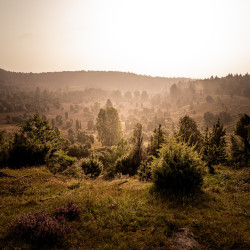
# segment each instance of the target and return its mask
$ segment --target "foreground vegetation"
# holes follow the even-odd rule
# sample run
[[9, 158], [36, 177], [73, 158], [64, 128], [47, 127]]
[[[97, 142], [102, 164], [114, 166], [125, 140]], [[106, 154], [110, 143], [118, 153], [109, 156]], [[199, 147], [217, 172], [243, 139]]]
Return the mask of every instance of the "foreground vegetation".
[[165, 198], [155, 194], [152, 188], [152, 183], [139, 182], [135, 177], [116, 179], [107, 182], [100, 177], [98, 179], [74, 178], [65, 175], [53, 174], [44, 166], [39, 167], [25, 168], [17, 170], [1, 169], [0, 177], [0, 248], [4, 249], [15, 248], [32, 248], [32, 243], [11, 236], [8, 226], [16, 218], [31, 211], [37, 212], [42, 211], [53, 213], [57, 208], [66, 204], [72, 199], [82, 210], [80, 218], [67, 224], [71, 228], [57, 247], [69, 248], [138, 249], [168, 248], [170, 244], [168, 239], [177, 228], [188, 227], [193, 231], [197, 240], [204, 248], [221, 249], [245, 249], [249, 248], [250, 230], [249, 225], [250, 203], [249, 199], [250, 189], [250, 174], [247, 168], [235, 170], [227, 167], [218, 166], [215, 175], [206, 174], [204, 180], [203, 193], [195, 198], [178, 200]]

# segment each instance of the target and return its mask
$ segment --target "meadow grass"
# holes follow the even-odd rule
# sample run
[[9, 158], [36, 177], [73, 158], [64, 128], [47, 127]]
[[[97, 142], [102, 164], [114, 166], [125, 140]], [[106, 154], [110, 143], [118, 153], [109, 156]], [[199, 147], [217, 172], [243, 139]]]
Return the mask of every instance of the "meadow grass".
[[33, 248], [29, 243], [8, 236], [8, 225], [16, 218], [31, 211], [37, 212], [45, 210], [49, 213], [53, 213], [57, 207], [61, 206], [72, 200], [82, 208], [81, 220], [69, 222], [71, 230], [61, 246], [52, 246], [52, 248], [109, 249], [171, 249], [169, 238], [173, 231], [181, 227], [188, 227], [193, 231], [198, 242], [206, 249], [249, 249], [250, 229], [249, 217], [250, 213], [250, 173], [248, 168], [236, 170], [225, 167], [218, 166], [214, 175], [205, 174], [203, 193], [191, 199], [175, 199], [168, 197], [163, 197], [154, 192], [152, 188], [153, 183], [144, 183], [135, 178], [119, 179], [108, 181], [99, 178], [95, 180], [87, 179], [76, 179], [66, 176], [52, 174], [46, 167], [25, 168], [18, 170], [4, 169], [0, 170], [0, 249], [21, 248]]

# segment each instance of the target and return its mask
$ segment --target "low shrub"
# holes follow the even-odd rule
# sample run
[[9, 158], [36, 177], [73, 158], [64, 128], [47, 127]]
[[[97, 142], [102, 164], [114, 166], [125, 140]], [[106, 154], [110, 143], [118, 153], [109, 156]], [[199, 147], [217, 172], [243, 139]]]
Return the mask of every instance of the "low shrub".
[[72, 144], [74, 145], [70, 145], [68, 149], [68, 156], [80, 158], [88, 157], [90, 155], [90, 151], [89, 149], [91, 146], [90, 144], [90, 147], [88, 145], [84, 145]]
[[62, 172], [66, 170], [67, 168], [67, 167], [71, 166], [77, 162], [77, 158], [73, 157], [71, 157], [67, 155], [62, 151], [57, 151], [53, 153], [46, 159], [46, 161], [47, 165], [52, 173]]
[[16, 238], [20, 239], [39, 246], [44, 245], [54, 245], [62, 242], [68, 233], [70, 228], [66, 223], [64, 217], [57, 217], [50, 215], [44, 211], [36, 213], [32, 212], [28, 214], [15, 219], [10, 225], [8, 229], [10, 236]]
[[190, 195], [195, 193], [200, 190], [203, 182], [202, 171], [203, 163], [199, 154], [195, 151], [193, 147], [190, 147], [184, 143], [178, 142], [173, 139], [170, 141], [160, 149], [160, 154], [159, 158], [155, 158], [151, 164], [153, 177], [153, 181], [157, 190], [164, 193], [169, 194]]
[[123, 156], [117, 159], [116, 163], [115, 164], [116, 173], [120, 173], [125, 175], [130, 173], [131, 172], [130, 168], [131, 164], [131, 159], [130, 155], [127, 155]]
[[149, 156], [147, 159], [142, 162], [139, 168], [137, 173], [140, 181], [151, 181], [152, 179], [152, 169], [151, 164], [154, 158], [155, 157]]
[[82, 211], [80, 207], [72, 201], [71, 201], [67, 204], [56, 208], [55, 212], [53, 214], [54, 217], [59, 219], [63, 217], [64, 218], [68, 221], [80, 220], [81, 215]]
[[68, 166], [65, 170], [60, 173], [61, 174], [65, 176], [66, 176], [78, 179], [82, 179], [84, 177], [84, 173], [82, 168], [77, 164], [79, 163], [75, 163], [75, 164]]
[[86, 175], [90, 175], [91, 178], [96, 178], [102, 173], [103, 169], [103, 165], [101, 161], [96, 158], [92, 157], [90, 158], [86, 158], [81, 160], [80, 165]]

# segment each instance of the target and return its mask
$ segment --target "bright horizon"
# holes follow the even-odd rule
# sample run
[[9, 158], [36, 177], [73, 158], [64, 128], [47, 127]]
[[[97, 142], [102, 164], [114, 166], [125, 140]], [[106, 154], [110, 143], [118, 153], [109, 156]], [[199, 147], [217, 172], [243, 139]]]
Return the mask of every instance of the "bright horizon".
[[212, 75], [224, 76], [230, 73], [246, 74], [250, 72], [250, 1], [246, 0], [157, 0], [128, 0], [124, 1], [116, 0], [0, 0], [0, 13], [1, 17], [0, 28], [1, 33], [0, 46], [0, 68], [11, 71], [22, 72], [43, 72], [88, 70], [99, 71], [115, 71], [130, 72], [143, 75], [170, 77], [208, 78]]

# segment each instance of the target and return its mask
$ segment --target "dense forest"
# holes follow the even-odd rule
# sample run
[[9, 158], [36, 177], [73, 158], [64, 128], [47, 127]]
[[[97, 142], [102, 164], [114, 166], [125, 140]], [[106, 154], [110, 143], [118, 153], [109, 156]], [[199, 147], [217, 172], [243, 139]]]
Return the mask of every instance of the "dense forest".
[[[250, 190], [249, 182], [250, 130], [250, 75], [229, 75], [221, 78], [213, 77], [204, 80], [183, 78], [165, 78], [144, 76], [119, 72], [90, 72], [18, 73], [0, 70], [0, 177], [4, 180], [0, 185], [0, 195], [4, 201], [0, 205], [6, 212], [14, 203], [20, 210], [0, 215], [4, 222], [0, 224], [0, 247], [6, 246], [13, 247], [51, 247], [66, 248], [70, 246], [93, 248], [120, 248], [171, 247], [171, 238], [181, 227], [189, 227], [194, 231], [200, 244], [205, 248], [230, 248], [247, 249], [249, 245], [249, 229], [248, 225], [250, 204], [247, 198]], [[138, 234], [139, 240], [134, 242], [131, 238], [132, 233]], [[218, 217], [228, 216], [227, 223]], [[223, 242], [216, 232], [224, 237]], [[45, 209], [39, 210], [41, 203]], [[233, 207], [237, 203], [237, 212]], [[121, 240], [130, 239], [127, 243]]]

